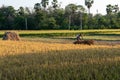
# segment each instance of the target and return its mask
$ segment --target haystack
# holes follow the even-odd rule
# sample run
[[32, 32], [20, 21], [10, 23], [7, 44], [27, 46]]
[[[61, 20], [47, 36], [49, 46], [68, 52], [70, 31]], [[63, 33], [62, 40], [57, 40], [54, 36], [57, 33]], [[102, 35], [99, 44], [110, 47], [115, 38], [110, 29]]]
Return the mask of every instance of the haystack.
[[19, 41], [20, 39], [19, 35], [17, 33], [13, 32], [5, 32], [5, 34], [3, 36], [3, 40], [10, 40]]
[[85, 44], [90, 45], [94, 44], [94, 40], [81, 40], [73, 42], [75, 44]]

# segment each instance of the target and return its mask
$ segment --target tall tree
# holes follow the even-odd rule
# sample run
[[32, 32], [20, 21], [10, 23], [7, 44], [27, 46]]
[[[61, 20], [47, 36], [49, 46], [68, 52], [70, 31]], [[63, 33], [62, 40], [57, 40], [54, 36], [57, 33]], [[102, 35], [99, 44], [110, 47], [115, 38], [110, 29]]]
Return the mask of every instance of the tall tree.
[[109, 3], [106, 7], [106, 11], [108, 15], [112, 14], [113, 10], [113, 6], [110, 4]]
[[114, 13], [118, 13], [119, 12], [119, 8], [118, 5], [114, 5]]
[[90, 14], [90, 7], [91, 9], [93, 2], [94, 4], [94, 0], [85, 0], [85, 5], [87, 6], [89, 14]]
[[106, 7], [106, 11], [108, 15], [113, 14], [115, 14], [119, 12], [119, 8], [118, 5], [114, 5], [108, 4]]
[[71, 26], [71, 25], [72, 23], [74, 27], [74, 13], [75, 13], [77, 9], [77, 5], [73, 4], [68, 4], [65, 8], [66, 13], [68, 14], [69, 22], [69, 30]]
[[[25, 8], [21, 7], [18, 9], [20, 16], [24, 17], [25, 24], [25, 28], [27, 31], [28, 27], [28, 23], [27, 18], [29, 13], [29, 9], [28, 8], [24, 9]], [[27, 10], [28, 10], [28, 11], [27, 12]]]
[[14, 7], [10, 6], [2, 6], [0, 9], [0, 21], [1, 25], [0, 26], [4, 29], [13, 29], [13, 26], [12, 26], [14, 23], [14, 17], [16, 16]]
[[39, 12], [37, 11], [41, 10], [41, 4], [40, 3], [36, 3], [34, 6], [35, 12]]
[[25, 11], [23, 7], [20, 7], [18, 10], [19, 15], [24, 16], [25, 12]]
[[52, 6], [55, 10], [58, 6], [58, 1], [57, 0], [53, 0], [52, 2]]
[[[89, 15], [88, 22], [88, 24], [91, 24], [91, 20], [89, 19], [91, 18], [90, 13], [90, 8], [93, 6], [91, 5], [95, 2], [92, 0], [85, 0], [85, 5], [87, 6]], [[90, 28], [88, 25], [88, 30]]]
[[77, 10], [80, 16], [80, 28], [82, 31], [82, 15], [85, 11], [85, 9], [82, 5], [78, 5], [77, 8]]
[[27, 7], [25, 7], [25, 13], [29, 15], [32, 14], [31, 10]]
[[49, 3], [49, 0], [42, 0], [41, 2], [43, 8], [44, 6], [44, 11]]

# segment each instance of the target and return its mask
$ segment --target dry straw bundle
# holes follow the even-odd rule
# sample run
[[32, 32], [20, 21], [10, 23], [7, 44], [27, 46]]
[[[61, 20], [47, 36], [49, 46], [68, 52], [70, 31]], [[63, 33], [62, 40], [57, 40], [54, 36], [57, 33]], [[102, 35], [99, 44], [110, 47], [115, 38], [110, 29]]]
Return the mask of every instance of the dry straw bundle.
[[20, 39], [19, 35], [15, 32], [5, 32], [5, 34], [3, 36], [3, 40], [10, 40], [19, 41]]

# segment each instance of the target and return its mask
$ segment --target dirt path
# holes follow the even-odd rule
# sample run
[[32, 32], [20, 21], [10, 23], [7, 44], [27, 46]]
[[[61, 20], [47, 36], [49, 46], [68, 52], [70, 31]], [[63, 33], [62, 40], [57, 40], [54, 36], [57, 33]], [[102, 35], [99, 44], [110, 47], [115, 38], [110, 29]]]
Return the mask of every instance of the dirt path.
[[101, 41], [97, 40], [99, 41], [95, 41], [95, 44], [104, 45], [120, 45], [120, 41]]
[[[54, 43], [67, 44], [74, 44], [72, 43], [76, 40], [68, 39], [59, 39], [45, 38], [31, 38], [33, 39], [29, 38], [25, 38], [21, 39], [24, 41], [28, 41], [39, 42], [50, 43]], [[114, 40], [109, 41], [105, 40], [95, 40], [95, 45], [120, 45], [120, 40], [117, 40], [115, 41], [116, 40], [112, 41]]]

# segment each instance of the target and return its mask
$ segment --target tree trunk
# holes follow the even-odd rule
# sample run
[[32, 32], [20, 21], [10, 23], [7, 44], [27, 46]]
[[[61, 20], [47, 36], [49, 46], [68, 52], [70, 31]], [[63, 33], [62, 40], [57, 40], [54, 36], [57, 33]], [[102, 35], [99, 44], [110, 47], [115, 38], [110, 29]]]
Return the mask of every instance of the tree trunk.
[[27, 18], [25, 18], [25, 22], [26, 30], [28, 30], [27, 22]]
[[69, 29], [68, 27], [69, 31], [71, 27], [71, 15], [69, 15]]
[[82, 31], [82, 12], [80, 12], [80, 28]]
[[90, 29], [90, 25], [89, 27], [90, 21], [90, 8], [88, 8], [88, 29]]

